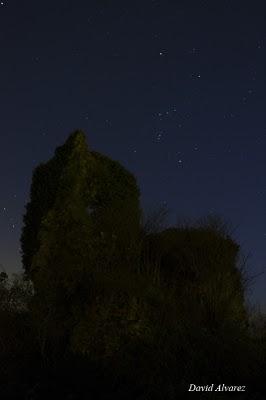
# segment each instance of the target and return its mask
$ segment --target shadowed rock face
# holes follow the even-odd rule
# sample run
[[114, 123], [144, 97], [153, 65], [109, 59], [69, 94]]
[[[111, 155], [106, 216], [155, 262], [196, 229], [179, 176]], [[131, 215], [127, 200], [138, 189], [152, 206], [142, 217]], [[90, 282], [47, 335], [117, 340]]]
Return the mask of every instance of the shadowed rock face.
[[[134, 176], [123, 168], [119, 163], [107, 157], [88, 149], [85, 134], [79, 130], [70, 135], [65, 144], [56, 149], [54, 157], [47, 162], [39, 165], [34, 171], [32, 180], [30, 200], [26, 207], [26, 213], [24, 217], [24, 225], [21, 238], [22, 256], [24, 270], [29, 276], [33, 257], [40, 247], [40, 231], [42, 223], [48, 214], [53, 208], [59, 210], [64, 202], [78, 201], [74, 196], [78, 197], [79, 207], [90, 210], [87, 214], [91, 222], [95, 221], [95, 229], [99, 231], [111, 230], [121, 231], [123, 225], [121, 219], [135, 221], [131, 231], [133, 235], [137, 233], [140, 216], [139, 197], [139, 191]], [[117, 218], [120, 214], [120, 228]], [[121, 238], [125, 236], [125, 232], [121, 233]], [[116, 216], [117, 224], [113, 223]], [[104, 218], [107, 214], [109, 221]]]
[[33, 282], [35, 293], [32, 303], [32, 312], [36, 319], [36, 323], [47, 341], [48, 335], [52, 347], [57, 348], [54, 342], [66, 343], [72, 335], [74, 327], [86, 320], [87, 310], [96, 298], [96, 290], [100, 296], [104, 285], [96, 283], [99, 275], [101, 279], [105, 271], [129, 270], [138, 256], [138, 242], [140, 227], [139, 191], [134, 177], [117, 162], [88, 149], [84, 134], [78, 131], [70, 135], [65, 144], [57, 149], [54, 157], [45, 164], [40, 165], [34, 172], [30, 200], [24, 220], [24, 226], [21, 240], [24, 269], [28, 278]]

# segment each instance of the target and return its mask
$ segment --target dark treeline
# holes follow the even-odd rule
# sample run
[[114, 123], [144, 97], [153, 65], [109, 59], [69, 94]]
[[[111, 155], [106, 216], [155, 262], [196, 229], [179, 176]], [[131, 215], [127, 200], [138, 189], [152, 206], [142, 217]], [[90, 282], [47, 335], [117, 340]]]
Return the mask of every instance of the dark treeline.
[[251, 319], [245, 300], [247, 279], [240, 249], [225, 225], [217, 218], [208, 218], [204, 221], [165, 228], [160, 227], [160, 213], [145, 219], [139, 203], [139, 191], [134, 177], [117, 162], [87, 148], [84, 134], [78, 130], [70, 136], [64, 145], [56, 149], [54, 157], [45, 164], [41, 164], [34, 170], [29, 203], [26, 207], [21, 242], [24, 273], [12, 280], [2, 271], [0, 279], [0, 399], [127, 399], [142, 400], [187, 398], [189, 384], [201, 385], [220, 384], [246, 387], [246, 393], [198, 393], [197, 398], [220, 398], [262, 399], [266, 364], [266, 324], [262, 317]]

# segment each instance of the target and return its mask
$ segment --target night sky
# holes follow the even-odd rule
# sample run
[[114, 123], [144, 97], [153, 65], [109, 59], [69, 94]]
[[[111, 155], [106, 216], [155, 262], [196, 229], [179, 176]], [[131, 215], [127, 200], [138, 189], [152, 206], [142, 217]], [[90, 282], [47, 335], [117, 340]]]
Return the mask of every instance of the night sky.
[[[0, 4], [0, 151], [0, 262], [8, 272], [21, 270], [19, 240], [25, 204], [28, 198], [33, 167], [53, 156], [55, 147], [62, 144], [70, 133], [78, 128], [86, 132], [90, 147], [119, 161], [136, 175], [142, 194], [141, 202], [145, 210], [152, 209], [165, 203], [170, 208], [169, 223], [175, 223], [177, 219], [202, 217], [214, 213], [225, 217], [236, 228], [234, 236], [249, 256], [249, 273], [255, 275], [266, 269], [266, 216], [265, 212], [266, 190], [266, 160], [265, 151], [266, 137], [264, 113], [265, 103], [265, 45], [263, 1], [227, 0], [132, 1], [2, 0]], [[266, 308], [266, 273], [255, 280], [251, 300]]]

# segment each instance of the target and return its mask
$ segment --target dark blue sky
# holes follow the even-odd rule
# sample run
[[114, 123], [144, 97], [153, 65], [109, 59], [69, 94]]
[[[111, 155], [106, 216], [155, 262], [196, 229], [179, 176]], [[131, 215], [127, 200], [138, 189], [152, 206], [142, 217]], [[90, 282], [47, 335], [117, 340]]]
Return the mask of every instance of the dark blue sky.
[[[36, 1], [2, 0], [0, 6], [0, 169], [1, 185], [0, 208], [0, 263], [9, 271], [20, 270], [19, 240], [23, 214], [29, 191], [33, 167], [52, 156], [55, 147], [63, 143], [69, 133], [78, 127], [86, 131], [90, 147], [120, 161], [136, 175], [142, 192], [142, 204], [145, 209], [152, 208], [166, 202], [170, 210], [169, 222], [173, 223], [180, 218], [197, 218], [213, 213], [222, 215], [236, 227], [235, 236], [246, 254], [250, 253], [249, 272], [254, 276], [266, 268], [266, 220], [265, 211], [266, 189], [265, 173], [266, 167], [265, 151], [266, 137], [264, 112], [265, 104], [265, 42], [263, 1], [228, 0], [166, 1], [104, 1], [60, 0]], [[252, 299], [266, 306], [266, 278], [265, 273], [254, 281]]]

